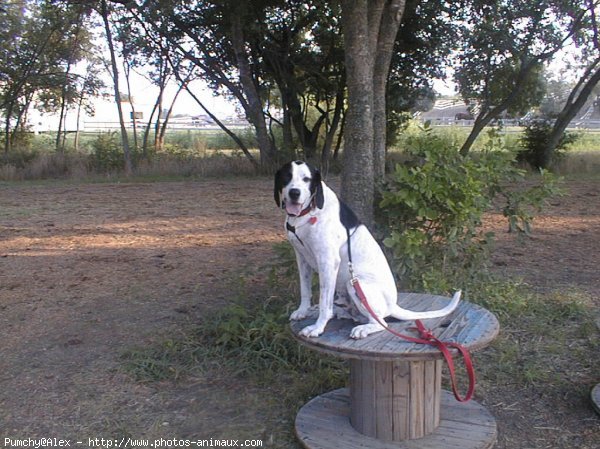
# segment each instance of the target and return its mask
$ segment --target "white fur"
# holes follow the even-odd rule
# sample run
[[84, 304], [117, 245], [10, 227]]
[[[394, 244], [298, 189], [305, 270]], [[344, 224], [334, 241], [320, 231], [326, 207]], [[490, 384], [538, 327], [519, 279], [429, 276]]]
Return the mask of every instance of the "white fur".
[[[371, 316], [361, 303], [353, 288], [348, 267], [347, 234], [346, 229], [340, 220], [340, 203], [337, 196], [325, 183], [321, 183], [324, 200], [322, 210], [313, 204], [309, 214], [299, 217], [288, 214], [287, 221], [295, 229], [295, 233], [286, 230], [288, 238], [295, 250], [300, 278], [300, 307], [290, 315], [290, 320], [301, 320], [307, 316], [311, 303], [311, 280], [314, 271], [319, 274], [319, 313], [317, 321], [301, 330], [300, 334], [307, 337], [316, 337], [323, 333], [327, 322], [334, 316], [334, 295], [352, 299], [348, 302], [359, 310], [368, 322], [353, 328], [350, 336], [356, 339], [363, 338], [372, 333], [382, 331], [383, 327]], [[380, 319], [390, 316], [402, 320], [409, 320], [435, 318], [447, 315], [455, 309], [460, 299], [460, 291], [456, 293], [448, 306], [436, 311], [418, 312], [403, 309], [397, 305], [397, 295], [396, 284], [388, 263], [381, 249], [364, 224], [351, 229], [351, 247], [354, 271], [372, 309]], [[291, 181], [280, 190], [280, 198], [284, 206], [295, 202], [297, 210], [303, 210], [310, 207], [314, 197], [310, 191], [311, 170], [305, 163], [291, 163], [292, 173]], [[290, 200], [289, 193], [290, 189], [300, 189], [300, 197], [295, 201]]]

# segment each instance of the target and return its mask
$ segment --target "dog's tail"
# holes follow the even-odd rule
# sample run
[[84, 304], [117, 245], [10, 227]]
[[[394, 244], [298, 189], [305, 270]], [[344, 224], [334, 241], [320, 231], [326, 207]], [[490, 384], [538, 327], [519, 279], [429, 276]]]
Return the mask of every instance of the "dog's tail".
[[446, 307], [438, 310], [421, 312], [411, 311], [396, 305], [392, 310], [390, 315], [395, 318], [401, 320], [417, 320], [435, 318], [443, 317], [451, 313], [456, 309], [461, 297], [461, 291], [459, 290], [454, 294], [452, 299]]

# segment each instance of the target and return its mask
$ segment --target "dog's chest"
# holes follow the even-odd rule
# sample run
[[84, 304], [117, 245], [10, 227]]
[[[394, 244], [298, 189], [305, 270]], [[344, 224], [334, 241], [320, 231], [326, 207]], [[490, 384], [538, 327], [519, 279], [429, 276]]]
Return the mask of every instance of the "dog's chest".
[[340, 230], [335, 227], [333, 223], [323, 219], [311, 221], [304, 221], [299, 225], [294, 226], [292, 223], [286, 223], [287, 236], [289, 241], [297, 252], [309, 263], [313, 269], [318, 270], [319, 261], [323, 262], [327, 260], [335, 259], [339, 257], [339, 249], [344, 239]]
[[[310, 223], [305, 223], [299, 226], [296, 226], [286, 223], [287, 238], [297, 252], [301, 254], [312, 266], [314, 264], [310, 263], [316, 259], [316, 255], [313, 249], [315, 246], [315, 231]], [[307, 226], [311, 226], [311, 228], [306, 228]]]

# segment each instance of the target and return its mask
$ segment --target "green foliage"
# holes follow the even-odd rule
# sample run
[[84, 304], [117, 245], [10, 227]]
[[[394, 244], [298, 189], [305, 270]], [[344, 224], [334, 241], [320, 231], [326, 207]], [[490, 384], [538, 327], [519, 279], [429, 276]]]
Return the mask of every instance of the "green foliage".
[[[543, 155], [548, 145], [551, 132], [553, 127], [552, 122], [546, 119], [536, 119], [527, 124], [524, 130], [523, 135], [519, 141], [521, 148], [517, 155], [517, 160], [521, 162], [525, 162], [535, 169], [542, 169], [546, 168]], [[558, 144], [552, 153], [552, 164], [564, 159], [567, 148], [578, 140], [579, 136], [576, 133], [564, 132], [560, 139]]]
[[[89, 143], [91, 150], [91, 164], [94, 171], [104, 173], [120, 172], [124, 170], [125, 165], [124, 152], [120, 133], [116, 131], [112, 131], [99, 134], [94, 140]], [[141, 150], [132, 146], [130, 152], [132, 163], [136, 166], [142, 157]]]
[[124, 155], [120, 138], [120, 135], [115, 131], [99, 134], [97, 138], [91, 142], [92, 156], [92, 164], [95, 170], [100, 172], [121, 171], [124, 167]]
[[525, 180], [525, 172], [515, 167], [513, 153], [502, 148], [497, 132], [491, 131], [486, 145], [480, 152], [465, 156], [460, 155], [458, 146], [437, 136], [429, 126], [425, 126], [421, 133], [406, 141], [405, 155], [409, 160], [404, 164], [399, 164], [381, 193], [378, 216], [385, 237], [384, 244], [390, 251], [395, 270], [403, 281], [403, 289], [445, 292], [465, 285], [484, 274], [493, 234], [482, 232], [482, 216], [495, 205], [495, 199], [503, 196], [507, 204], [502, 210], [513, 230], [528, 232], [534, 209], [538, 210], [548, 196], [557, 192], [555, 180], [545, 172], [536, 186], [517, 186]]

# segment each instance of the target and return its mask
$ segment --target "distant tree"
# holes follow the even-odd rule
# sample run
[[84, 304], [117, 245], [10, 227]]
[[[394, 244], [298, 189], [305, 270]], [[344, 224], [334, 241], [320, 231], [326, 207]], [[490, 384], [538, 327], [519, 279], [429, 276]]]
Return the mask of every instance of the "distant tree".
[[[90, 31], [92, 27], [90, 19], [91, 9], [83, 3], [71, 4], [64, 2], [54, 2], [52, 13], [61, 18], [64, 23], [61, 34], [60, 44], [63, 48], [62, 52], [64, 56], [62, 60], [55, 61], [55, 66], [61, 67], [64, 72], [64, 77], [56, 89], [56, 96], [58, 101], [59, 119], [55, 144], [57, 151], [61, 152], [65, 150], [66, 131], [62, 128], [65, 126], [68, 109], [76, 104], [78, 100], [77, 89], [79, 75], [73, 71], [76, 64], [93, 54], [93, 37]], [[87, 71], [88, 77], [95, 72]], [[88, 88], [92, 81], [88, 79]]]
[[548, 137], [541, 159], [541, 167], [548, 167], [555, 151], [560, 145], [564, 137], [566, 128], [585, 104], [600, 81], [600, 37], [598, 29], [598, 16], [600, 2], [590, 0], [584, 4], [588, 8], [581, 20], [582, 25], [578, 33], [574, 34], [574, 40], [579, 50], [578, 60], [579, 70], [579, 75], [562, 108], [558, 113]]
[[419, 112], [425, 112], [433, 108], [436, 98], [436, 93], [433, 87], [433, 80], [446, 78], [446, 69], [450, 64], [452, 53], [456, 48], [460, 36], [464, 13], [463, 2], [434, 2], [419, 0], [407, 0], [405, 9], [396, 39], [389, 75], [386, 98], [387, 108], [387, 146], [393, 145], [401, 128], [412, 114]]
[[0, 47], [0, 52], [3, 56], [0, 61], [0, 105], [4, 118], [4, 155], [7, 156], [18, 133], [24, 131], [27, 125], [27, 114], [31, 106], [37, 101], [42, 108], [53, 108], [63, 100], [67, 101], [67, 93], [71, 90], [73, 79], [69, 76], [65, 66], [69, 58], [73, 61], [80, 57], [74, 55], [73, 48], [63, 38], [63, 30], [73, 30], [73, 7], [67, 8], [60, 13], [57, 10], [58, 6], [48, 2], [39, 2], [18, 1], [5, 4], [0, 20], [4, 32]]
[[522, 112], [539, 103], [543, 95], [543, 64], [549, 61], [575, 37], [585, 25], [584, 17], [588, 12], [588, 0], [526, 0], [494, 1], [474, 0], [470, 8], [463, 46], [456, 69], [456, 78], [462, 98], [470, 105], [476, 116], [472, 130], [461, 148], [461, 153], [466, 155], [483, 128], [506, 111], [515, 113]]
[[[223, 93], [238, 101], [255, 131], [261, 163], [268, 168], [281, 157], [286, 158], [293, 156], [293, 132], [302, 148], [303, 156], [318, 160], [318, 141], [322, 142], [321, 154], [329, 154], [343, 111], [344, 99], [343, 64], [340, 57], [342, 53], [334, 5], [324, 0], [300, 1], [275, 1], [255, 0], [247, 2], [230, 1], [190, 2], [179, 0], [169, 0], [151, 6], [146, 3], [138, 5], [137, 12], [144, 22], [149, 23], [187, 59], [196, 66], [198, 74], [216, 91]], [[275, 123], [283, 132], [283, 152], [278, 146], [273, 127]], [[271, 106], [274, 100], [283, 112], [281, 119], [272, 113]]]

